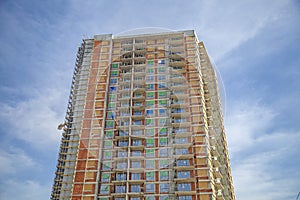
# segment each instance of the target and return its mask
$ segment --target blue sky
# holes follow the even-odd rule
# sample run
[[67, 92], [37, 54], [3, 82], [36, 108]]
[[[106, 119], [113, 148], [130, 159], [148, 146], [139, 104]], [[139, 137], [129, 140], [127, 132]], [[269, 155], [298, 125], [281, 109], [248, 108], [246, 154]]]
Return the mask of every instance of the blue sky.
[[300, 189], [300, 116], [300, 44], [300, 3], [295, 0], [243, 0], [220, 1], [214, 0], [204, 1], [186, 1], [169, 0], [161, 1], [155, 0], [141, 1], [81, 1], [77, 0], [65, 1], [54, 0], [50, 1], [15, 1], [1, 0], [0, 5], [0, 45], [0, 95], [0, 199], [30, 199], [34, 200], [49, 199], [57, 160], [60, 132], [56, 130], [57, 125], [64, 120], [72, 74], [78, 45], [84, 37], [91, 37], [95, 34], [110, 33], [114, 34], [131, 29], [145, 27], [160, 27], [176, 30], [195, 29], [199, 39], [203, 40], [222, 77], [226, 92], [225, 122], [236, 195], [238, 200], [272, 200], [295, 199]]

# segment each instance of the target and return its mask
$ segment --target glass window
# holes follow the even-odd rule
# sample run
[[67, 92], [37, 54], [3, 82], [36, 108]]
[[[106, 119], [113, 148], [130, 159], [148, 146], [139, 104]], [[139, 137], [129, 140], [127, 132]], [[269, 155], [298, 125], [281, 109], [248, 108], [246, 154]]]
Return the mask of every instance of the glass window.
[[116, 179], [116, 180], [120, 181], [128, 179], [127, 178], [126, 179], [127, 175], [126, 173], [119, 173], [121, 174], [117, 174]]
[[136, 150], [132, 151], [132, 156], [141, 156], [141, 151], [139, 150]]
[[106, 197], [102, 197], [98, 200], [108, 200], [108, 198]]
[[179, 200], [192, 200], [192, 196], [179, 196]]
[[153, 169], [155, 164], [155, 161], [153, 160], [146, 160], [146, 168], [149, 169]]
[[165, 67], [159, 67], [158, 72], [160, 73], [164, 73], [165, 71]]
[[106, 149], [107, 148], [112, 148], [112, 141], [105, 141], [104, 145]]
[[117, 164], [117, 168], [119, 169], [123, 169], [127, 168], [127, 162], [120, 162], [118, 163]]
[[109, 192], [109, 185], [101, 185], [100, 190], [100, 194], [108, 194]]
[[111, 159], [112, 157], [112, 152], [111, 151], [107, 151], [105, 152], [104, 153], [104, 159]]
[[112, 71], [111, 75], [114, 76], [118, 76], [118, 71]]
[[112, 163], [110, 162], [103, 162], [102, 166], [102, 170], [107, 171], [107, 170], [111, 170], [112, 168]]
[[128, 152], [126, 151], [119, 151], [118, 153], [118, 157], [128, 157]]
[[155, 190], [155, 185], [151, 183], [147, 183], [146, 186], [146, 192], [148, 193], [156, 191]]
[[141, 162], [139, 161], [132, 161], [131, 166], [133, 168], [140, 168], [141, 166]]
[[[134, 106], [142, 106], [144, 104], [141, 102], [134, 102]], [[128, 106], [130, 105], [128, 104], [127, 104]]]
[[154, 120], [152, 119], [146, 119], [146, 126], [153, 126], [154, 124]]
[[141, 174], [139, 173], [132, 173], [131, 176], [131, 180], [140, 180], [141, 178]]
[[128, 146], [128, 140], [123, 140], [119, 141], [119, 146], [121, 147]]
[[189, 165], [189, 160], [177, 160], [177, 166], [189, 166], [190, 164]]
[[167, 133], [167, 128], [162, 128], [159, 130], [159, 134], [162, 135], [166, 135]]
[[155, 173], [153, 172], [146, 172], [146, 180], [151, 181], [153, 181], [155, 176]]
[[158, 92], [159, 99], [160, 98], [166, 97], [167, 93], [166, 91], [162, 91]]
[[187, 128], [175, 128], [175, 133], [183, 133], [187, 132]]
[[140, 185], [131, 185], [131, 192], [140, 192]]
[[167, 100], [159, 100], [158, 103], [159, 106], [166, 106], [167, 104]]
[[154, 100], [150, 100], [152, 101], [146, 101], [146, 105], [149, 107], [154, 105]]
[[190, 178], [190, 171], [178, 171], [177, 173], [177, 177], [180, 178]]
[[146, 146], [149, 147], [154, 146], [154, 139], [152, 138], [148, 138], [150, 139], [146, 139]]
[[106, 138], [112, 138], [113, 137], [113, 133], [115, 133], [111, 130], [112, 131], [106, 131], [106, 136], [105, 134]]
[[111, 119], [115, 119], [114, 118], [115, 115], [113, 111], [109, 111], [107, 114], [107, 118]]
[[165, 79], [165, 75], [159, 75], [158, 78], [159, 81], [164, 81]]
[[114, 78], [110, 79], [110, 84], [117, 84], [118, 80], [117, 78]]
[[188, 138], [184, 137], [182, 138], [175, 138], [175, 143], [178, 144], [183, 144], [188, 143]]
[[116, 103], [114, 102], [109, 102], [108, 105], [108, 109], [111, 110], [115, 108], [116, 107]]
[[154, 92], [147, 92], [146, 94], [147, 98], [154, 98]]
[[126, 186], [121, 185], [117, 185], [116, 188], [116, 192], [119, 193], [125, 193], [126, 191]]
[[147, 117], [148, 116], [153, 116], [154, 115], [154, 111], [152, 110], [146, 110]]
[[164, 65], [165, 64], [165, 60], [158, 60], [158, 65]]
[[109, 182], [110, 180], [110, 174], [108, 173], [102, 173], [101, 176], [101, 181], [104, 182]]
[[144, 135], [143, 134], [143, 130], [133, 130], [132, 133], [133, 135], [138, 136]]
[[134, 111], [134, 115], [139, 115], [137, 116], [142, 115], [142, 111]]
[[168, 155], [168, 149], [166, 148], [160, 148], [159, 151], [159, 157], [167, 157]]
[[146, 136], [154, 136], [154, 129], [146, 129]]
[[147, 90], [154, 90], [154, 84], [147, 84], [146, 86]]
[[167, 138], [159, 138], [159, 145], [162, 146], [166, 146], [168, 142]]
[[161, 126], [165, 125], [166, 119], [164, 118], [160, 118], [158, 121], [159, 125]]
[[146, 157], [154, 157], [155, 153], [154, 149], [146, 149]]
[[[133, 123], [133, 125], [142, 125], [142, 120], [134, 120]], [[135, 113], [135, 115], [136, 115], [136, 114]]]
[[165, 116], [166, 114], [166, 109], [159, 109], [159, 116]]
[[166, 88], [166, 84], [164, 83], [160, 83], [158, 86], [159, 89]]
[[153, 74], [154, 73], [154, 69], [152, 68], [148, 68], [147, 71], [148, 74]]
[[141, 146], [142, 144], [142, 140], [132, 140], [132, 146]]
[[147, 65], [150, 66], [154, 66], [154, 60], [149, 60], [148, 62], [147, 60]]
[[184, 148], [179, 148], [181, 149], [175, 149], [175, 154], [178, 155], [182, 155], [189, 154], [189, 153], [188, 149]]
[[161, 183], [159, 184], [160, 192], [168, 192], [169, 188], [169, 184], [167, 183]]
[[169, 197], [166, 195], [162, 195], [164, 196], [160, 196], [159, 199], [160, 200], [169, 200]]
[[162, 168], [167, 168], [169, 164], [169, 161], [164, 159], [165, 160], [160, 160], [159, 163], [159, 167]]
[[146, 200], [155, 200], [155, 197], [153, 196], [146, 196]]
[[191, 184], [189, 183], [179, 183], [177, 186], [178, 191], [190, 191], [191, 189]]
[[117, 63], [113, 63], [112, 66], [113, 69], [117, 69], [119, 64]]
[[147, 81], [154, 81], [154, 77], [152, 76], [148, 76], [146, 77]]
[[130, 200], [140, 200], [140, 198], [138, 197], [130, 197]]
[[[119, 136], [128, 136], [129, 132], [128, 134], [128, 131], [125, 131], [121, 130], [119, 132]], [[125, 146], [128, 146], [128, 142], [127, 145]]]
[[110, 101], [115, 100], [116, 100], [116, 94], [109, 94], [109, 99]]
[[167, 171], [161, 171], [159, 172], [160, 176], [160, 180], [168, 180], [169, 178], [169, 172]]

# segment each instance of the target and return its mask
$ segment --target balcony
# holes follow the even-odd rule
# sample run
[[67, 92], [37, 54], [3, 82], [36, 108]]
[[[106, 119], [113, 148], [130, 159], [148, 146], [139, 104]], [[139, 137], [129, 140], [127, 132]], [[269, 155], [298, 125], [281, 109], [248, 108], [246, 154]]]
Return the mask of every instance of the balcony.
[[220, 165], [219, 158], [215, 156], [213, 157], [212, 158], [212, 162], [215, 168], [216, 167], [220, 167]]
[[[132, 119], [135, 120], [141, 120], [145, 119], [145, 115], [141, 114], [137, 115], [133, 114], [135, 115], [132, 115]], [[144, 124], [140, 124], [140, 126], [142, 125]], [[135, 125], [137, 124], [132, 124]]]
[[216, 167], [213, 172], [214, 172], [214, 175], [218, 178], [222, 178], [222, 175], [220, 169], [217, 167]]
[[190, 116], [190, 113], [186, 111], [182, 111], [184, 112], [173, 112], [172, 111], [171, 116], [177, 118], [182, 117], [186, 117]]
[[188, 85], [183, 83], [184, 84], [179, 85], [181, 84], [173, 84], [171, 87], [172, 90], [175, 91], [185, 90], [189, 88]]
[[219, 156], [219, 154], [216, 147], [215, 146], [211, 146], [211, 154], [214, 156]]
[[173, 147], [176, 148], [182, 148], [189, 147], [193, 145], [193, 143], [189, 142], [186, 143], [178, 144], [177, 143], [173, 144]]
[[178, 51], [178, 53], [174, 52], [171, 52], [169, 56], [170, 59], [179, 59], [184, 58], [184, 54], [183, 53], [179, 53]]
[[189, 166], [174, 166], [174, 169], [177, 170], [193, 170], [196, 168], [193, 166], [187, 165]]
[[177, 183], [184, 183], [195, 182], [195, 179], [193, 178], [176, 178], [175, 176], [174, 181]]
[[215, 179], [214, 183], [215, 181], [215, 186], [216, 186], [218, 190], [220, 190], [224, 188], [221, 181], [221, 178], [219, 178]]
[[183, 154], [179, 155], [173, 155], [175, 159], [187, 159], [194, 158], [194, 154]]
[[134, 103], [132, 107], [132, 110], [136, 111], [140, 111], [145, 109], [145, 107], [142, 102], [141, 104]]
[[185, 92], [179, 92], [181, 93], [177, 92], [178, 93], [174, 92], [171, 94], [171, 98], [174, 99], [183, 99], [188, 97], [188, 93], [187, 95]]
[[179, 122], [173, 121], [172, 123], [172, 127], [176, 127], [174, 128], [179, 127], [190, 127], [191, 126], [191, 122], [183, 121], [181, 122], [177, 121]]
[[184, 101], [185, 102], [172, 102], [171, 104], [171, 108], [185, 108], [189, 106], [189, 104], [188, 103]]

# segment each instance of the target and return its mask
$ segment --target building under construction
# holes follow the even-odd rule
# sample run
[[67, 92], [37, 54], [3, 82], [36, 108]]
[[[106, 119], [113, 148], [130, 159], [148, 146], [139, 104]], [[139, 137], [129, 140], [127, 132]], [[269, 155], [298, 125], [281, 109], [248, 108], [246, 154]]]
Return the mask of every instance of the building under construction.
[[203, 43], [198, 40], [195, 32], [189, 30], [150, 34], [115, 36], [110, 34], [102, 35], [95, 35], [93, 39], [84, 39], [78, 51], [65, 122], [59, 126], [63, 129], [56, 174], [51, 197], [52, 200], [174, 200], [231, 200], [235, 199], [223, 120], [216, 75]]

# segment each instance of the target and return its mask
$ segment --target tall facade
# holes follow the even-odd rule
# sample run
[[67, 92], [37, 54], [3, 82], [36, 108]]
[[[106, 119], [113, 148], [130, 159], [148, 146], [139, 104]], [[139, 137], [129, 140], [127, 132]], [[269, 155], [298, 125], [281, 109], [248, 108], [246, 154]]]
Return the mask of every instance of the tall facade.
[[171, 199], [188, 200], [231, 200], [235, 199], [223, 122], [216, 75], [208, 56], [203, 43], [199, 41], [193, 30], [161, 33], [122, 36], [104, 35], [97, 35], [92, 39], [84, 39], [82, 44], [78, 51], [76, 64], [65, 122], [60, 127], [63, 131], [56, 174], [51, 199], [70, 200], [167, 200]]

